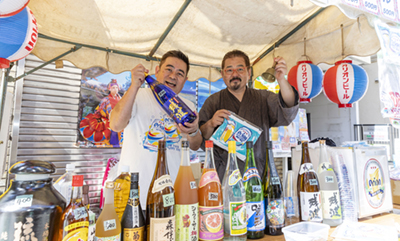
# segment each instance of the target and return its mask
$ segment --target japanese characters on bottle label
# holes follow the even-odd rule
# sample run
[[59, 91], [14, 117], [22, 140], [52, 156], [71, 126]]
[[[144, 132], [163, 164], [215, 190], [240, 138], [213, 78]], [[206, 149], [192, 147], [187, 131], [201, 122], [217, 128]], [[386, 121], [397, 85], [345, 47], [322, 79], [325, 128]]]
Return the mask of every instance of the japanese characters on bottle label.
[[162, 176], [155, 180], [152, 190], [152, 193], [155, 193], [160, 191], [167, 187], [173, 187], [173, 183], [171, 178], [170, 175], [162, 175]]
[[221, 239], [224, 237], [223, 222], [223, 205], [220, 206], [206, 207], [199, 206], [199, 235], [200, 239], [205, 240], [214, 240]]
[[243, 176], [243, 182], [247, 182], [249, 180], [253, 177], [257, 177], [260, 178], [257, 168], [253, 167], [248, 169], [247, 169]]
[[247, 226], [246, 217], [247, 219], [246, 210], [246, 202], [244, 201], [242, 202], [229, 202], [229, 224], [230, 230], [226, 230], [226, 232], [233, 236], [244, 235], [247, 231]]
[[197, 241], [198, 239], [199, 224], [198, 209], [198, 203], [190, 205], [177, 205], [175, 206], [176, 210], [176, 240], [179, 241]]
[[299, 175], [300, 175], [306, 172], [315, 172], [315, 169], [314, 171], [312, 163], [305, 163], [303, 164], [302, 164], [299, 170]]
[[342, 215], [341, 205], [340, 202], [339, 192], [340, 191], [337, 190], [333, 191], [321, 191], [322, 206], [323, 214], [323, 218], [326, 219], [341, 219]]
[[151, 241], [175, 241], [175, 216], [171, 217], [165, 218], [150, 218], [150, 226], [147, 231], [149, 236], [148, 240]]
[[124, 240], [142, 241], [144, 241], [144, 234], [145, 226], [137, 228], [124, 228], [123, 231]]
[[320, 192], [300, 192], [301, 214], [301, 220], [306, 221], [315, 221], [319, 222], [322, 221], [321, 197]]
[[246, 202], [247, 223], [247, 230], [250, 231], [261, 231], [265, 229], [265, 214], [264, 201], [259, 201], [261, 202]]

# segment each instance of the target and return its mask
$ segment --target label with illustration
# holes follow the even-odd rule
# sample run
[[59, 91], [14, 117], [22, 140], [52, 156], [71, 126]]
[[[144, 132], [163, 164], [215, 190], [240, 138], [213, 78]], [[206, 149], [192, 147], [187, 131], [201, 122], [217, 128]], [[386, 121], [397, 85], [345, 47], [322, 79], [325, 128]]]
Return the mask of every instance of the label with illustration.
[[265, 198], [265, 203], [269, 205], [266, 208], [266, 217], [269, 223], [269, 226], [277, 228], [282, 226], [284, 223], [284, 203], [283, 198], [281, 199], [271, 199]]
[[244, 201], [242, 202], [230, 202], [229, 205], [229, 224], [230, 230], [226, 230], [226, 232], [233, 236], [236, 236], [246, 234], [247, 230], [247, 226], [246, 217], [247, 219], [246, 210], [246, 202]]
[[323, 218], [326, 219], [341, 219], [342, 215], [339, 191], [337, 190], [334, 191], [321, 191], [322, 208], [323, 212]]
[[219, 206], [209, 207], [205, 207], [199, 206], [199, 235], [200, 239], [205, 240], [214, 240], [221, 239], [224, 237], [223, 222], [223, 205]]
[[61, 240], [64, 241], [72, 241], [87, 240], [88, 234], [88, 230], [89, 222], [87, 221], [83, 221], [85, 222], [79, 222], [71, 224], [63, 229], [69, 233]]
[[229, 186], [232, 186], [236, 184], [242, 179], [239, 169], [237, 169], [233, 171], [231, 175], [230, 175], [228, 180], [229, 182], [228, 181]]
[[321, 197], [320, 192], [300, 192], [301, 213], [301, 220], [304, 221], [318, 221], [316, 222], [322, 221], [322, 216]]
[[84, 207], [80, 207], [73, 210], [74, 215], [74, 219], [77, 220], [82, 219], [88, 217], [88, 212], [86, 208]]
[[305, 163], [303, 164], [302, 164], [299, 170], [299, 175], [300, 175], [306, 172], [315, 172], [315, 169], [314, 171], [312, 163]]
[[243, 178], [243, 182], [247, 182], [249, 180], [253, 177], [259, 177], [257, 178], [261, 179], [258, 172], [257, 168], [253, 167], [248, 169], [247, 169], [245, 173], [244, 174]]
[[153, 152], [158, 152], [158, 141], [165, 138], [166, 142], [166, 146], [168, 149], [173, 148], [179, 148], [178, 142], [180, 141], [180, 136], [174, 120], [168, 116], [166, 114], [163, 118], [159, 119], [154, 119], [149, 127], [148, 132], [144, 133], [143, 146], [146, 149]]
[[173, 183], [171, 178], [170, 175], [164, 175], [155, 180], [152, 190], [152, 193], [155, 193], [160, 191], [167, 187], [173, 187]]
[[198, 240], [199, 227], [198, 218], [198, 203], [191, 205], [175, 205], [176, 211], [176, 240], [179, 241], [185, 241]]
[[250, 231], [261, 231], [265, 229], [265, 224], [266, 226], [265, 219], [265, 214], [264, 201], [259, 201], [261, 202], [246, 202], [247, 225], [247, 230]]
[[217, 182], [215, 183], [221, 184], [217, 172], [213, 170], [214, 171], [209, 171], [203, 174], [201, 177], [199, 184], [199, 188], [201, 188], [212, 182]]
[[118, 235], [109, 237], [99, 237], [95, 236], [94, 240], [97, 241], [119, 241], [121, 240], [121, 236], [119, 233]]
[[180, 122], [188, 115], [188, 112], [185, 112], [181, 106], [180, 107], [179, 102], [175, 97], [171, 97], [173, 98], [168, 99], [164, 104], [165, 107], [170, 110], [170, 111], [176, 119]]
[[148, 227], [147, 231], [149, 236], [147, 240], [152, 241], [174, 241], [175, 239], [175, 216], [171, 217], [165, 218], [150, 218], [150, 227]]
[[383, 205], [385, 197], [385, 181], [381, 164], [375, 159], [371, 157], [367, 162], [364, 169], [364, 190], [368, 204], [373, 208], [377, 208]]
[[285, 202], [286, 213], [286, 217], [290, 218], [291, 217], [295, 216], [295, 210], [294, 197], [286, 197], [284, 198]]
[[144, 241], [145, 239], [144, 235], [145, 227], [143, 226], [144, 227], [134, 228], [124, 228], [123, 230], [123, 234], [124, 240], [137, 241]]

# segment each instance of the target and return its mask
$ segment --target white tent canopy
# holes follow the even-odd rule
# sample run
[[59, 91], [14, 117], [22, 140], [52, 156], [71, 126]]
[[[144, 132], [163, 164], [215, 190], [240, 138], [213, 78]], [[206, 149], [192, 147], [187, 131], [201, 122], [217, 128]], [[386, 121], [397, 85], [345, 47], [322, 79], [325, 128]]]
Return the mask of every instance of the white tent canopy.
[[[287, 61], [289, 68], [295, 65], [304, 53], [304, 38], [306, 38], [307, 56], [316, 64], [324, 62], [330, 64], [342, 58], [341, 24], [343, 24], [344, 40], [344, 55], [370, 56], [379, 50], [379, 40], [365, 18], [349, 19], [335, 7], [329, 7], [323, 10], [307, 0], [294, 0], [294, 5], [290, 6], [290, 0], [215, 1], [207, 0], [165, 0], [161, 1], [149, 0], [120, 0], [116, 1], [102, 0], [83, 1], [79, 0], [32, 0], [28, 5], [37, 19], [40, 36], [33, 53], [42, 60], [48, 61], [68, 51], [77, 44], [84, 47], [61, 58], [69, 61], [78, 67], [84, 69], [95, 66], [100, 66], [115, 74], [129, 70], [140, 63], [153, 72], [158, 59], [168, 50], [179, 49], [188, 55], [192, 65], [189, 74], [189, 80], [193, 81], [202, 77], [215, 81], [221, 77], [218, 69], [225, 53], [234, 49], [240, 49], [248, 54], [252, 63], [256, 62], [253, 67], [255, 78], [272, 65], [272, 52], [266, 53], [276, 44], [275, 55], [283, 56]], [[308, 20], [311, 16], [315, 17], [302, 27], [298, 27], [303, 21]]]

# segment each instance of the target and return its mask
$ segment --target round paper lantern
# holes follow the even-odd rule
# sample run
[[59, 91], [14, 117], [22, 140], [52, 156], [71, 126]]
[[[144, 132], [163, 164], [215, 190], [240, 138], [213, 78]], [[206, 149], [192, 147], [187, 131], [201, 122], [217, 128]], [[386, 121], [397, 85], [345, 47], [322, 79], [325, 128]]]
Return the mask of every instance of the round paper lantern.
[[0, 0], [0, 18], [3, 17], [8, 17], [16, 14], [23, 10], [27, 5], [29, 2], [29, 0]]
[[307, 103], [311, 102], [311, 99], [315, 97], [322, 92], [322, 82], [323, 74], [320, 68], [312, 63], [311, 61], [299, 61], [296, 66], [292, 67], [288, 75], [288, 82], [298, 91], [301, 103]]
[[324, 76], [323, 83], [323, 87], [324, 93], [328, 99], [334, 103], [337, 103], [340, 108], [352, 107], [352, 103], [353, 103], [361, 99], [365, 94], [367, 90], [368, 86], [368, 77], [364, 69], [356, 65], [352, 64], [352, 60], [343, 60], [335, 63], [335, 65], [327, 70]]
[[36, 20], [31, 10], [27, 7], [17, 14], [10, 17], [4, 18], [0, 18], [0, 68], [9, 68], [9, 62], [16, 61], [25, 57], [32, 51], [37, 41], [38, 35], [38, 30]]

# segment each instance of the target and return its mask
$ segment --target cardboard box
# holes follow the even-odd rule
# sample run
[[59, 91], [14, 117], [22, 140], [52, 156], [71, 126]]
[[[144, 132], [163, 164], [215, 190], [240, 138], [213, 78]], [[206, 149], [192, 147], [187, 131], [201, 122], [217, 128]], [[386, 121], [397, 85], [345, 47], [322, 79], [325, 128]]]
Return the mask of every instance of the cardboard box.
[[391, 179], [391, 185], [393, 201], [393, 204], [400, 205], [400, 181], [394, 180]]

